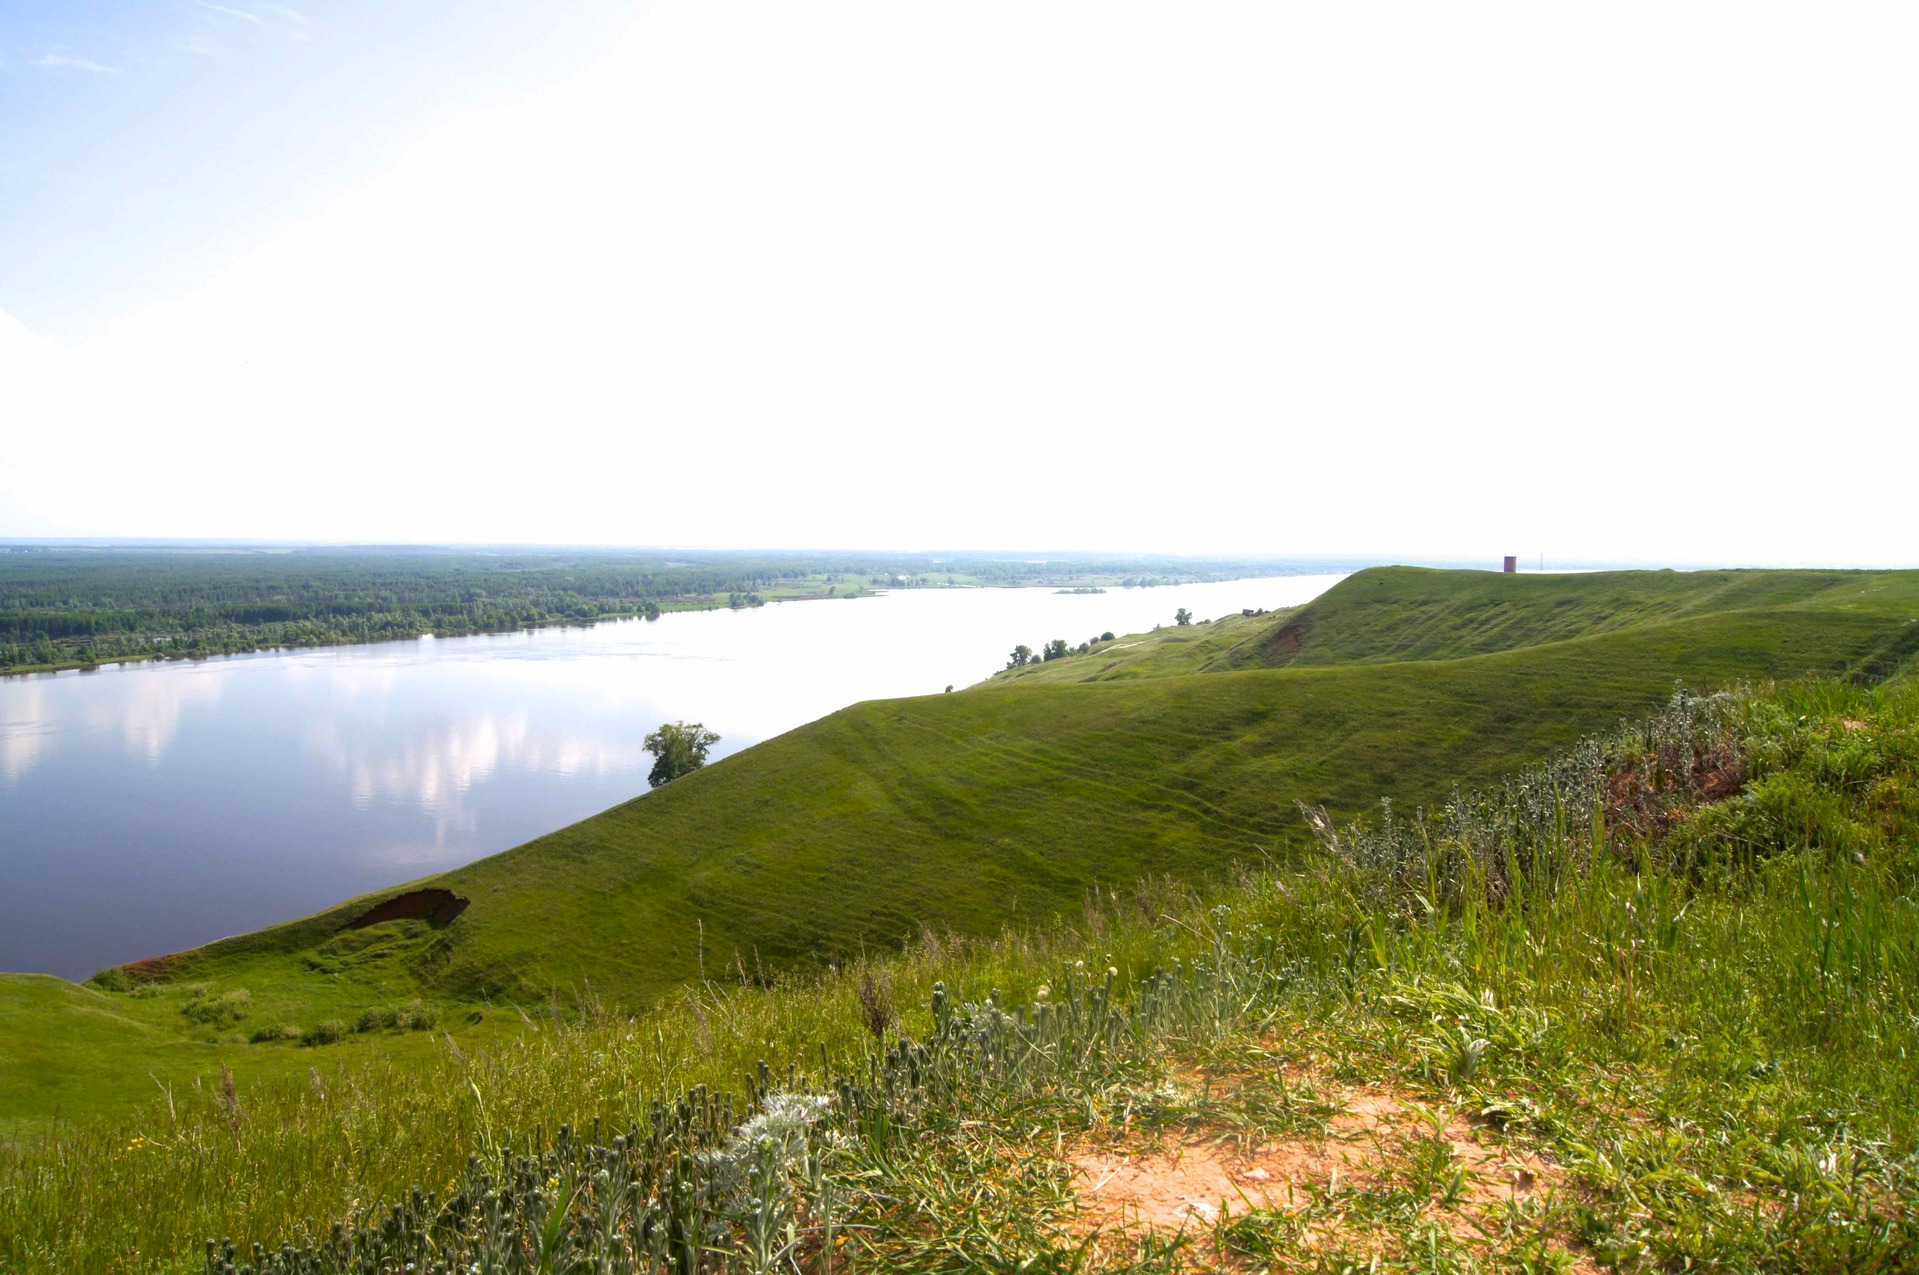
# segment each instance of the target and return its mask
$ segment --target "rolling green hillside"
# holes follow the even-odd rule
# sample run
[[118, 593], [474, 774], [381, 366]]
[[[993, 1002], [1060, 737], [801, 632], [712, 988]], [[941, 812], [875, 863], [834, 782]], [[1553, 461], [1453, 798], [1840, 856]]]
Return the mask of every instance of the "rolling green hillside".
[[0, 1113], [58, 1111], [69, 1095], [120, 1083], [130, 1068], [163, 1066], [166, 1045], [175, 1034], [140, 1014], [138, 1006], [129, 1007], [125, 999], [49, 976], [2, 974], [0, 982]]
[[1493, 653], [1707, 615], [1780, 610], [1841, 611], [1869, 614], [1889, 622], [1883, 646], [1862, 657], [1860, 675], [1881, 676], [1919, 650], [1919, 627], [1905, 628], [1898, 621], [1919, 618], [1911, 572], [1802, 571], [1606, 572], [1541, 576], [1391, 567], [1363, 571], [1309, 604], [1255, 616], [1233, 614], [1188, 626], [1167, 626], [1100, 645], [1087, 654], [1003, 671], [997, 679], [1026, 684], [1137, 679], [1182, 673], [1451, 659]]
[[1919, 628], [1903, 629], [1898, 622], [1916, 617], [1911, 572], [1793, 571], [1611, 572], [1564, 575], [1511, 575], [1398, 567], [1361, 572], [1277, 625], [1260, 642], [1240, 643], [1220, 666], [1232, 668], [1305, 666], [1439, 659], [1494, 652], [1709, 614], [1797, 610], [1872, 615], [1891, 621], [1886, 649], [1861, 658], [1882, 657], [1886, 671], [1919, 648]]
[[0, 1268], [30, 1272], [360, 1275], [367, 1271], [946, 1272], [959, 1270], [1376, 1272], [1909, 1272], [1919, 1251], [1919, 923], [1919, 694], [1812, 681], [1705, 698], [1692, 696], [1430, 813], [1330, 828], [1297, 860], [1253, 867], [1226, 888], [1107, 895], [1066, 921], [973, 941], [925, 942], [769, 988], [707, 983], [637, 1015], [532, 1011], [518, 1040], [398, 1060], [308, 1050], [315, 1066], [289, 1083], [192, 1085], [119, 1119], [64, 1124], [0, 1149]]
[[[1026, 676], [1002, 677], [955, 694], [857, 704], [585, 821], [502, 854], [297, 921], [130, 969], [118, 994], [76, 993], [103, 1014], [116, 1005], [134, 1065], [118, 1070], [124, 1095], [102, 1080], [24, 1095], [12, 1116], [151, 1093], [153, 1050], [175, 1075], [240, 1052], [264, 1073], [302, 1068], [321, 1053], [286, 1040], [248, 1046], [248, 1037], [284, 1024], [291, 1035], [419, 997], [464, 1031], [513, 1030], [501, 1002], [592, 994], [616, 1004], [641, 1005], [701, 976], [737, 981], [895, 945], [924, 928], [979, 934], [1077, 912], [1093, 884], [1122, 889], [1165, 873], [1187, 880], [1260, 855], [1284, 855], [1306, 837], [1296, 801], [1353, 814], [1384, 793], [1406, 806], [1439, 801], [1456, 785], [1483, 782], [1663, 700], [1680, 680], [1692, 687], [1813, 673], [1882, 677], [1919, 642], [1919, 573], [1635, 573], [1548, 578], [1392, 569], [1359, 573], [1298, 614], [1243, 618], [1113, 643]], [[354, 924], [405, 890], [442, 889], [468, 902], [456, 917]], [[58, 1073], [57, 1055], [79, 1017], [13, 1011], [47, 1024], [34, 1060], [0, 1043], [0, 1066]], [[189, 999], [233, 995], [247, 990], [243, 1022], [194, 1019]], [[421, 1049], [408, 1034], [349, 1035], [348, 1048]], [[1281, 662], [1284, 666], [1195, 673], [1195, 652], [1213, 649], [1200, 664]], [[1103, 670], [1092, 683], [1067, 680], [1075, 665]]]
[[[1314, 606], [1321, 659], [1374, 649], [1373, 628], [1416, 634], [1443, 592], [1459, 592], [1458, 613], [1486, 614], [1478, 599], [1498, 590], [1528, 598], [1502, 633], [1552, 635], [1575, 609], [1607, 632], [1464, 659], [1153, 678], [1112, 685], [985, 685], [961, 694], [855, 705], [613, 810], [505, 853], [423, 881], [473, 901], [442, 931], [411, 921], [342, 933], [371, 900], [188, 954], [171, 977], [363, 979], [387, 996], [417, 987], [443, 996], [540, 996], [590, 985], [605, 996], [645, 1000], [691, 977], [810, 958], [834, 959], [932, 927], [975, 932], [1076, 907], [1090, 884], [1126, 885], [1147, 874], [1187, 875], [1299, 839], [1296, 799], [1350, 811], [1384, 791], [1404, 802], [1432, 801], [1457, 782], [1476, 782], [1660, 700], [1675, 684], [1853, 670], [1908, 633], [1895, 611], [1858, 607], [1861, 577], [1752, 574], [1684, 592], [1662, 574], [1570, 578], [1586, 601], [1566, 607], [1567, 579], [1384, 570], [1359, 574]], [[1606, 618], [1636, 580], [1676, 619], [1621, 628]], [[1770, 603], [1767, 609], [1704, 614], [1713, 598]], [[1486, 646], [1490, 638], [1461, 635], [1455, 646]]]
[[[1159, 871], [1184, 876], [1301, 836], [1296, 799], [1350, 812], [1383, 791], [1409, 803], [1440, 798], [1453, 783], [1483, 780], [1662, 698], [1674, 684], [1848, 669], [1879, 644], [1880, 625], [1848, 614], [1761, 614], [1683, 622], [1519, 652], [1425, 665], [1168, 678], [1122, 686], [983, 689], [971, 695], [860, 704], [660, 792], [513, 851], [433, 880], [476, 901], [450, 929], [450, 960], [430, 978], [445, 991], [532, 994], [587, 979], [607, 990], [648, 996], [696, 974], [699, 931], [718, 960], [850, 955], [863, 943], [893, 943], [925, 924], [989, 930], [1009, 915], [1041, 916], [1074, 907], [1090, 883], [1124, 884]], [[592, 941], [555, 944], [559, 933]]]

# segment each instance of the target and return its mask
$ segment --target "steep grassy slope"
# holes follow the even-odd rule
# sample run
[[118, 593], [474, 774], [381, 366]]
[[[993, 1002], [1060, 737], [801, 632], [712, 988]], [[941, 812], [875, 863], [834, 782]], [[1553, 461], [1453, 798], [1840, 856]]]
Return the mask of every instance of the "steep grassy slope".
[[1299, 799], [1349, 813], [1382, 791], [1407, 804], [1438, 799], [1456, 782], [1478, 782], [1664, 698], [1677, 680], [1699, 687], [1733, 679], [1850, 671], [1895, 632], [1883, 617], [1858, 611], [1801, 609], [1702, 616], [1461, 660], [1200, 675], [1086, 685], [986, 685], [962, 694], [856, 705], [615, 809], [506, 853], [413, 885], [449, 888], [472, 905], [443, 930], [388, 936], [386, 926], [340, 934], [368, 902], [189, 953], [171, 973], [250, 986], [257, 1003], [323, 974], [331, 985], [378, 979], [381, 997], [404, 994], [408, 977], [433, 996], [537, 997], [589, 987], [621, 1001], [645, 1000], [702, 973], [758, 973], [802, 959], [838, 960], [871, 945], [893, 945], [923, 925], [974, 932], [1076, 909], [1090, 884], [1124, 885], [1156, 873], [1190, 876], [1300, 839]]
[[[420, 997], [465, 1039], [520, 1030], [505, 1001], [592, 994], [620, 1004], [641, 1004], [700, 977], [742, 980], [894, 945], [924, 927], [978, 934], [1076, 912], [1093, 883], [1121, 889], [1163, 873], [1190, 879], [1240, 859], [1284, 854], [1304, 838], [1297, 800], [1351, 814], [1382, 794], [1408, 806], [1433, 801], [1656, 704], [1680, 681], [1701, 688], [1743, 678], [1879, 672], [1919, 638], [1919, 573], [1820, 573], [1516, 577], [1392, 570], [1360, 573], [1293, 618], [1247, 617], [1112, 644], [1112, 651], [1058, 661], [1041, 677], [998, 679], [956, 694], [856, 705], [571, 827], [458, 870], [339, 905], [317, 915], [138, 968], [141, 995], [78, 993], [103, 1019], [52, 1007], [0, 985], [0, 1076], [32, 1069], [38, 1086], [0, 1090], [0, 1121], [125, 1104], [159, 1078], [203, 1076], [227, 1059], [256, 1074], [301, 1070], [327, 1052], [248, 1040], [284, 1025], [297, 1033]], [[1182, 671], [1255, 647], [1311, 616], [1294, 667], [1201, 673]], [[449, 890], [469, 903], [457, 917], [354, 924], [405, 889]], [[424, 1034], [377, 1031], [332, 1047], [410, 1055], [428, 1048]], [[245, 1020], [200, 1021], [193, 1000], [247, 992]], [[1135, 677], [1080, 683], [1062, 680], [1074, 665], [1128, 660]], [[1381, 649], [1406, 647], [1465, 657], [1384, 663]], [[1634, 625], [1613, 620], [1634, 604], [1644, 612]]]

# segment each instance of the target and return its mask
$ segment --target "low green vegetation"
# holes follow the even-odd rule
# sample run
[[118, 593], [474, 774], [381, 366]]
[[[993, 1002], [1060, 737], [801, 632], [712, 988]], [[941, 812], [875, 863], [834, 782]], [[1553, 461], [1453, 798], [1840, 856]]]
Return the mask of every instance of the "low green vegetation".
[[429, 1056], [325, 1059], [296, 1080], [248, 1084], [220, 1076], [116, 1121], [67, 1126], [0, 1153], [0, 1261], [20, 1270], [881, 1270], [1905, 1271], [1919, 1261], [1919, 913], [1919, 689], [1903, 680], [1876, 689], [1827, 678], [1714, 696], [1674, 695], [1652, 716], [1415, 811], [1395, 801], [1351, 821], [1295, 807], [1298, 847], [1205, 888], [1161, 880], [1088, 891], [1069, 915], [975, 939], [930, 930], [891, 956], [872, 951], [817, 974], [698, 979], [638, 1015], [591, 997], [527, 1010], [520, 1033], [486, 1048], [442, 1030]]
[[209, 996], [204, 989], [197, 989], [180, 1009], [184, 1017], [196, 1023], [216, 1028], [232, 1025], [247, 1017], [251, 1006], [251, 994], [246, 988], [242, 987]]

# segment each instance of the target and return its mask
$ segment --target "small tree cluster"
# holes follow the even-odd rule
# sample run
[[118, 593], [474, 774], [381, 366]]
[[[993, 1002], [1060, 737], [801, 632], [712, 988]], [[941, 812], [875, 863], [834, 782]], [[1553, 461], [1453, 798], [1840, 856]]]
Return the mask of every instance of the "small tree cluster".
[[643, 746], [656, 760], [649, 774], [649, 786], [656, 788], [704, 766], [710, 747], [721, 740], [719, 736], [699, 723], [676, 722], [663, 724], [655, 731], [646, 736]]
[[1076, 654], [1086, 654], [1099, 644], [1114, 640], [1114, 634], [1108, 630], [1079, 644], [1077, 648], [1071, 647], [1065, 639], [1056, 638], [1046, 642], [1039, 653], [1025, 644], [1017, 645], [1010, 654], [1006, 665], [1006, 669], [1015, 669], [1038, 663], [1049, 662]]

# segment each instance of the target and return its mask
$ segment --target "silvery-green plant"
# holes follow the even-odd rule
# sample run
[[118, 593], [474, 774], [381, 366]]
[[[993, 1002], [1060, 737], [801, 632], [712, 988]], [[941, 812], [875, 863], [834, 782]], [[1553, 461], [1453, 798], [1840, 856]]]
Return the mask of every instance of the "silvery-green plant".
[[1610, 822], [1638, 835], [1662, 828], [1716, 779], [1743, 782], [1743, 746], [1738, 732], [1739, 693], [1696, 695], [1680, 687], [1647, 721], [1583, 740], [1561, 756], [1513, 775], [1497, 787], [1473, 793], [1456, 792], [1436, 810], [1418, 809], [1409, 820], [1384, 798], [1376, 820], [1337, 827], [1323, 809], [1300, 803], [1300, 812], [1319, 843], [1334, 859], [1353, 868], [1369, 903], [1408, 912], [1428, 914], [1474, 897], [1496, 904], [1523, 902], [1526, 892], [1551, 891], [1569, 875], [1585, 873], [1612, 845]]

